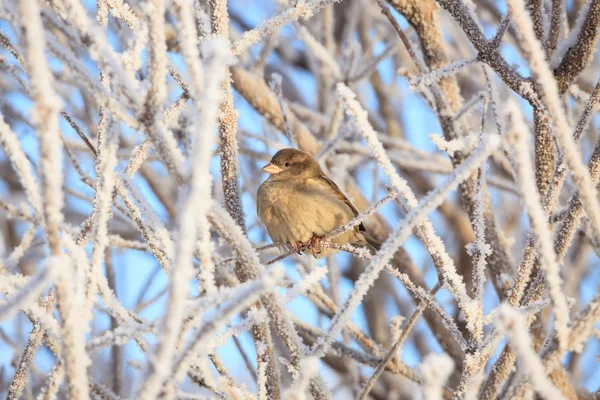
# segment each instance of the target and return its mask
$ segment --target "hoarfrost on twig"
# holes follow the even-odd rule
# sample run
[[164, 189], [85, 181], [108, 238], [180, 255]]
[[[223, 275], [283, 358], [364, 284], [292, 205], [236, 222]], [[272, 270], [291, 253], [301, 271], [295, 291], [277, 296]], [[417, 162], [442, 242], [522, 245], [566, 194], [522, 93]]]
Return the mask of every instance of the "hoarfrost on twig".
[[[0, 259], [0, 313], [3, 360], [0, 382], [10, 400], [27, 397], [49, 400], [59, 397], [121, 399], [134, 392], [137, 397], [270, 399], [400, 397], [488, 399], [500, 397], [577, 397], [589, 386], [591, 339], [600, 314], [600, 300], [586, 295], [596, 285], [600, 235], [600, 208], [596, 186], [600, 173], [600, 144], [592, 128], [600, 94], [597, 49], [600, 36], [600, 0], [576, 3], [509, 0], [503, 16], [496, 3], [467, 0], [351, 1], [346, 7], [333, 0], [278, 0], [250, 3], [221, 0], [100, 0], [96, 2], [25, 0], [1, 3], [0, 64]], [[322, 236], [321, 244], [340, 253], [320, 262], [272, 244], [255, 212], [256, 190], [265, 176], [258, 169], [277, 150], [290, 146], [313, 154], [358, 210], [355, 217]], [[351, 229], [362, 232], [375, 249], [331, 242]], [[249, 375], [239, 374], [239, 355]], [[43, 344], [52, 357], [37, 355]], [[293, 194], [282, 199], [297, 208]], [[521, 257], [518, 270], [511, 265], [516, 255]], [[491, 116], [496, 126], [484, 129]]]

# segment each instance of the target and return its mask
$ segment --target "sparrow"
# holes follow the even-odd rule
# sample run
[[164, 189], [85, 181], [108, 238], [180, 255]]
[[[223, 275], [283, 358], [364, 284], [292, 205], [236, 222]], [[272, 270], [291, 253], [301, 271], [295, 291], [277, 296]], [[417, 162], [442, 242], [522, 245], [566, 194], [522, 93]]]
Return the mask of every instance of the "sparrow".
[[[310, 248], [316, 258], [326, 257], [336, 253], [340, 250], [320, 245], [320, 241], [326, 234], [347, 223], [359, 214], [356, 208], [333, 181], [323, 172], [317, 160], [307, 153], [293, 148], [286, 148], [277, 152], [262, 170], [270, 175], [266, 181], [262, 183], [257, 192], [257, 214], [264, 224], [273, 242], [284, 247], [292, 248], [300, 255], [303, 249]], [[367, 235], [363, 223], [331, 238], [330, 242], [340, 245], [348, 244], [368, 248], [373, 254], [380, 245]]]

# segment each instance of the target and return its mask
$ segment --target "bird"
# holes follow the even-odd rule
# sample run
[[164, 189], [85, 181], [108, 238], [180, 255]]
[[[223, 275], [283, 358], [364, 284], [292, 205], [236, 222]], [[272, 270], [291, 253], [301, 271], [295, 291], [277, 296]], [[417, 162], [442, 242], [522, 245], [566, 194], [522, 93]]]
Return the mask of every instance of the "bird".
[[[356, 208], [333, 180], [324, 173], [317, 160], [307, 153], [293, 148], [285, 148], [275, 153], [269, 163], [261, 169], [270, 175], [259, 187], [257, 193], [257, 214], [264, 224], [273, 242], [283, 247], [291, 248], [300, 254], [309, 247], [315, 258], [327, 257], [339, 252], [339, 249], [321, 245], [320, 241], [330, 232], [347, 223], [360, 214]], [[329, 242], [341, 245], [348, 244], [368, 249], [373, 255], [381, 245], [366, 232], [365, 226], [361, 223], [356, 226], [331, 238]]]

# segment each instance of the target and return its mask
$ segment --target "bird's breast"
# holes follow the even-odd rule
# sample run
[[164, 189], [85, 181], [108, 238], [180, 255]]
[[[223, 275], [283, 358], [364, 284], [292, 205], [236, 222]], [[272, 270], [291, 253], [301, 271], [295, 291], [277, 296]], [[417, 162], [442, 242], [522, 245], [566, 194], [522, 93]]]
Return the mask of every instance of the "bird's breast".
[[259, 216], [266, 226], [269, 234], [274, 242], [287, 243], [293, 244], [299, 241], [306, 242], [314, 235], [321, 236], [346, 223], [353, 217], [352, 211], [341, 201], [319, 186], [307, 184], [294, 184], [286, 182], [271, 182], [267, 181], [260, 187], [257, 195], [258, 211]]

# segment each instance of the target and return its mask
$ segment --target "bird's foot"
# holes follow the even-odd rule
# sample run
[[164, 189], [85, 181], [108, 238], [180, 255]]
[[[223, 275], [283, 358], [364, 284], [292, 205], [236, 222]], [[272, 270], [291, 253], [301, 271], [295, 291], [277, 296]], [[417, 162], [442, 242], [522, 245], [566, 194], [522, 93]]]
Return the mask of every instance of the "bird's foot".
[[313, 235], [309, 242], [308, 246], [311, 250], [312, 254], [316, 259], [317, 256], [316, 254], [322, 253], [321, 252], [320, 248], [315, 254], [315, 249], [320, 247], [320, 242], [322, 238], [323, 237], [318, 236], [314, 233]]
[[302, 248], [306, 246], [303, 241], [297, 241], [295, 244], [291, 245], [291, 246], [298, 255], [301, 255], [302, 253]]

